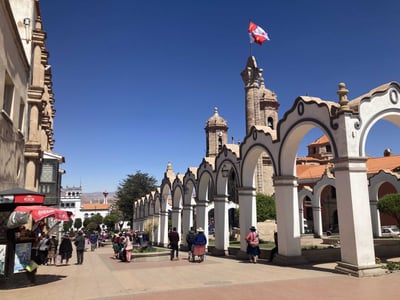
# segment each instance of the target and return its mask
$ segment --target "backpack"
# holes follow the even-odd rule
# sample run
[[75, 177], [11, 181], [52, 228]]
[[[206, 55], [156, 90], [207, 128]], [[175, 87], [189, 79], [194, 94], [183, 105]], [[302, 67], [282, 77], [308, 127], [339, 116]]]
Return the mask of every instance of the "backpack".
[[194, 232], [190, 231], [188, 234], [186, 239], [188, 243], [193, 244], [194, 239], [195, 235]]

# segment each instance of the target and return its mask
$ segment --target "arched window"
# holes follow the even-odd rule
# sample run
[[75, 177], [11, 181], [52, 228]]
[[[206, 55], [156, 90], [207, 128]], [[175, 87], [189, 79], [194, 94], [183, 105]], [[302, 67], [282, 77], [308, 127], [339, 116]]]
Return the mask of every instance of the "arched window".
[[272, 119], [272, 117], [268, 117], [267, 126], [272, 129], [274, 129], [273, 117]]

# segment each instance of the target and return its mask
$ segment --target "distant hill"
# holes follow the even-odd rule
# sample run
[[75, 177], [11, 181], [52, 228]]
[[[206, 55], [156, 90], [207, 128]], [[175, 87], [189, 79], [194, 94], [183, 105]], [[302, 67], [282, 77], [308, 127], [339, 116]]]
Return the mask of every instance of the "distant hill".
[[[103, 203], [104, 199], [104, 197], [103, 192], [94, 192], [90, 193], [82, 193], [81, 196], [81, 203], [85, 204], [86, 203]], [[109, 192], [108, 196], [107, 194], [107, 199], [108, 203], [111, 203], [115, 201], [114, 197], [116, 196], [116, 192]]]

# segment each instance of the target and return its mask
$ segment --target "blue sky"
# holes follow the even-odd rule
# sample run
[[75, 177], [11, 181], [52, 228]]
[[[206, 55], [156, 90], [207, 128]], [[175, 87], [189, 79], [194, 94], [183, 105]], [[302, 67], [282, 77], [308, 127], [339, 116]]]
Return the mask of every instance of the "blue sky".
[[[65, 156], [63, 186], [82, 186], [84, 192], [114, 191], [126, 176], [140, 171], [156, 178], [160, 183], [169, 161], [176, 173], [185, 173], [188, 167], [198, 167], [205, 155], [205, 121], [212, 116], [215, 105], [228, 123], [230, 137], [234, 136], [235, 142], [243, 140], [245, 135], [244, 88], [240, 75], [250, 54], [247, 30], [250, 19], [268, 32], [271, 40], [261, 46], [253, 44], [252, 53], [263, 70], [266, 86], [277, 94], [280, 105], [279, 114], [280, 119], [299, 95], [310, 95], [337, 102], [338, 82], [345, 82], [349, 91], [349, 99], [355, 98], [382, 84], [392, 81], [399, 81], [400, 61], [399, 56], [400, 0], [374, 1], [370, 0], [336, 1], [303, 0], [295, 1], [223, 1], [207, 0], [200, 1], [128, 0], [111, 1], [101, 0], [40, 0], [44, 29], [48, 35], [46, 42], [50, 53], [55, 97], [55, 152]], [[367, 144], [367, 154], [381, 156], [385, 148], [391, 148], [394, 154], [400, 154], [400, 141], [392, 138], [399, 128], [382, 121], [371, 131]], [[314, 132], [305, 137], [304, 146], [319, 134]], [[298, 150], [300, 157], [306, 153], [305, 146]]]

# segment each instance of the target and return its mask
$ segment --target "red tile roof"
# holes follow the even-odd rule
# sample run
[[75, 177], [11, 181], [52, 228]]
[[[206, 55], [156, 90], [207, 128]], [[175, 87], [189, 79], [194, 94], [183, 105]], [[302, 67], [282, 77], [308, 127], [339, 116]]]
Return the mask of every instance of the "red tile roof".
[[108, 204], [100, 203], [91, 203], [87, 204], [82, 204], [81, 206], [81, 210], [92, 210], [90, 211], [97, 210], [109, 210], [111, 204], [107, 203]]
[[[381, 170], [396, 171], [400, 166], [400, 155], [393, 155], [389, 156], [376, 158], [369, 158], [366, 163], [367, 169], [367, 174], [373, 174], [377, 173]], [[326, 169], [327, 165], [308, 165], [305, 164], [301, 165], [296, 166], [297, 177], [300, 179], [316, 179], [322, 177]]]

